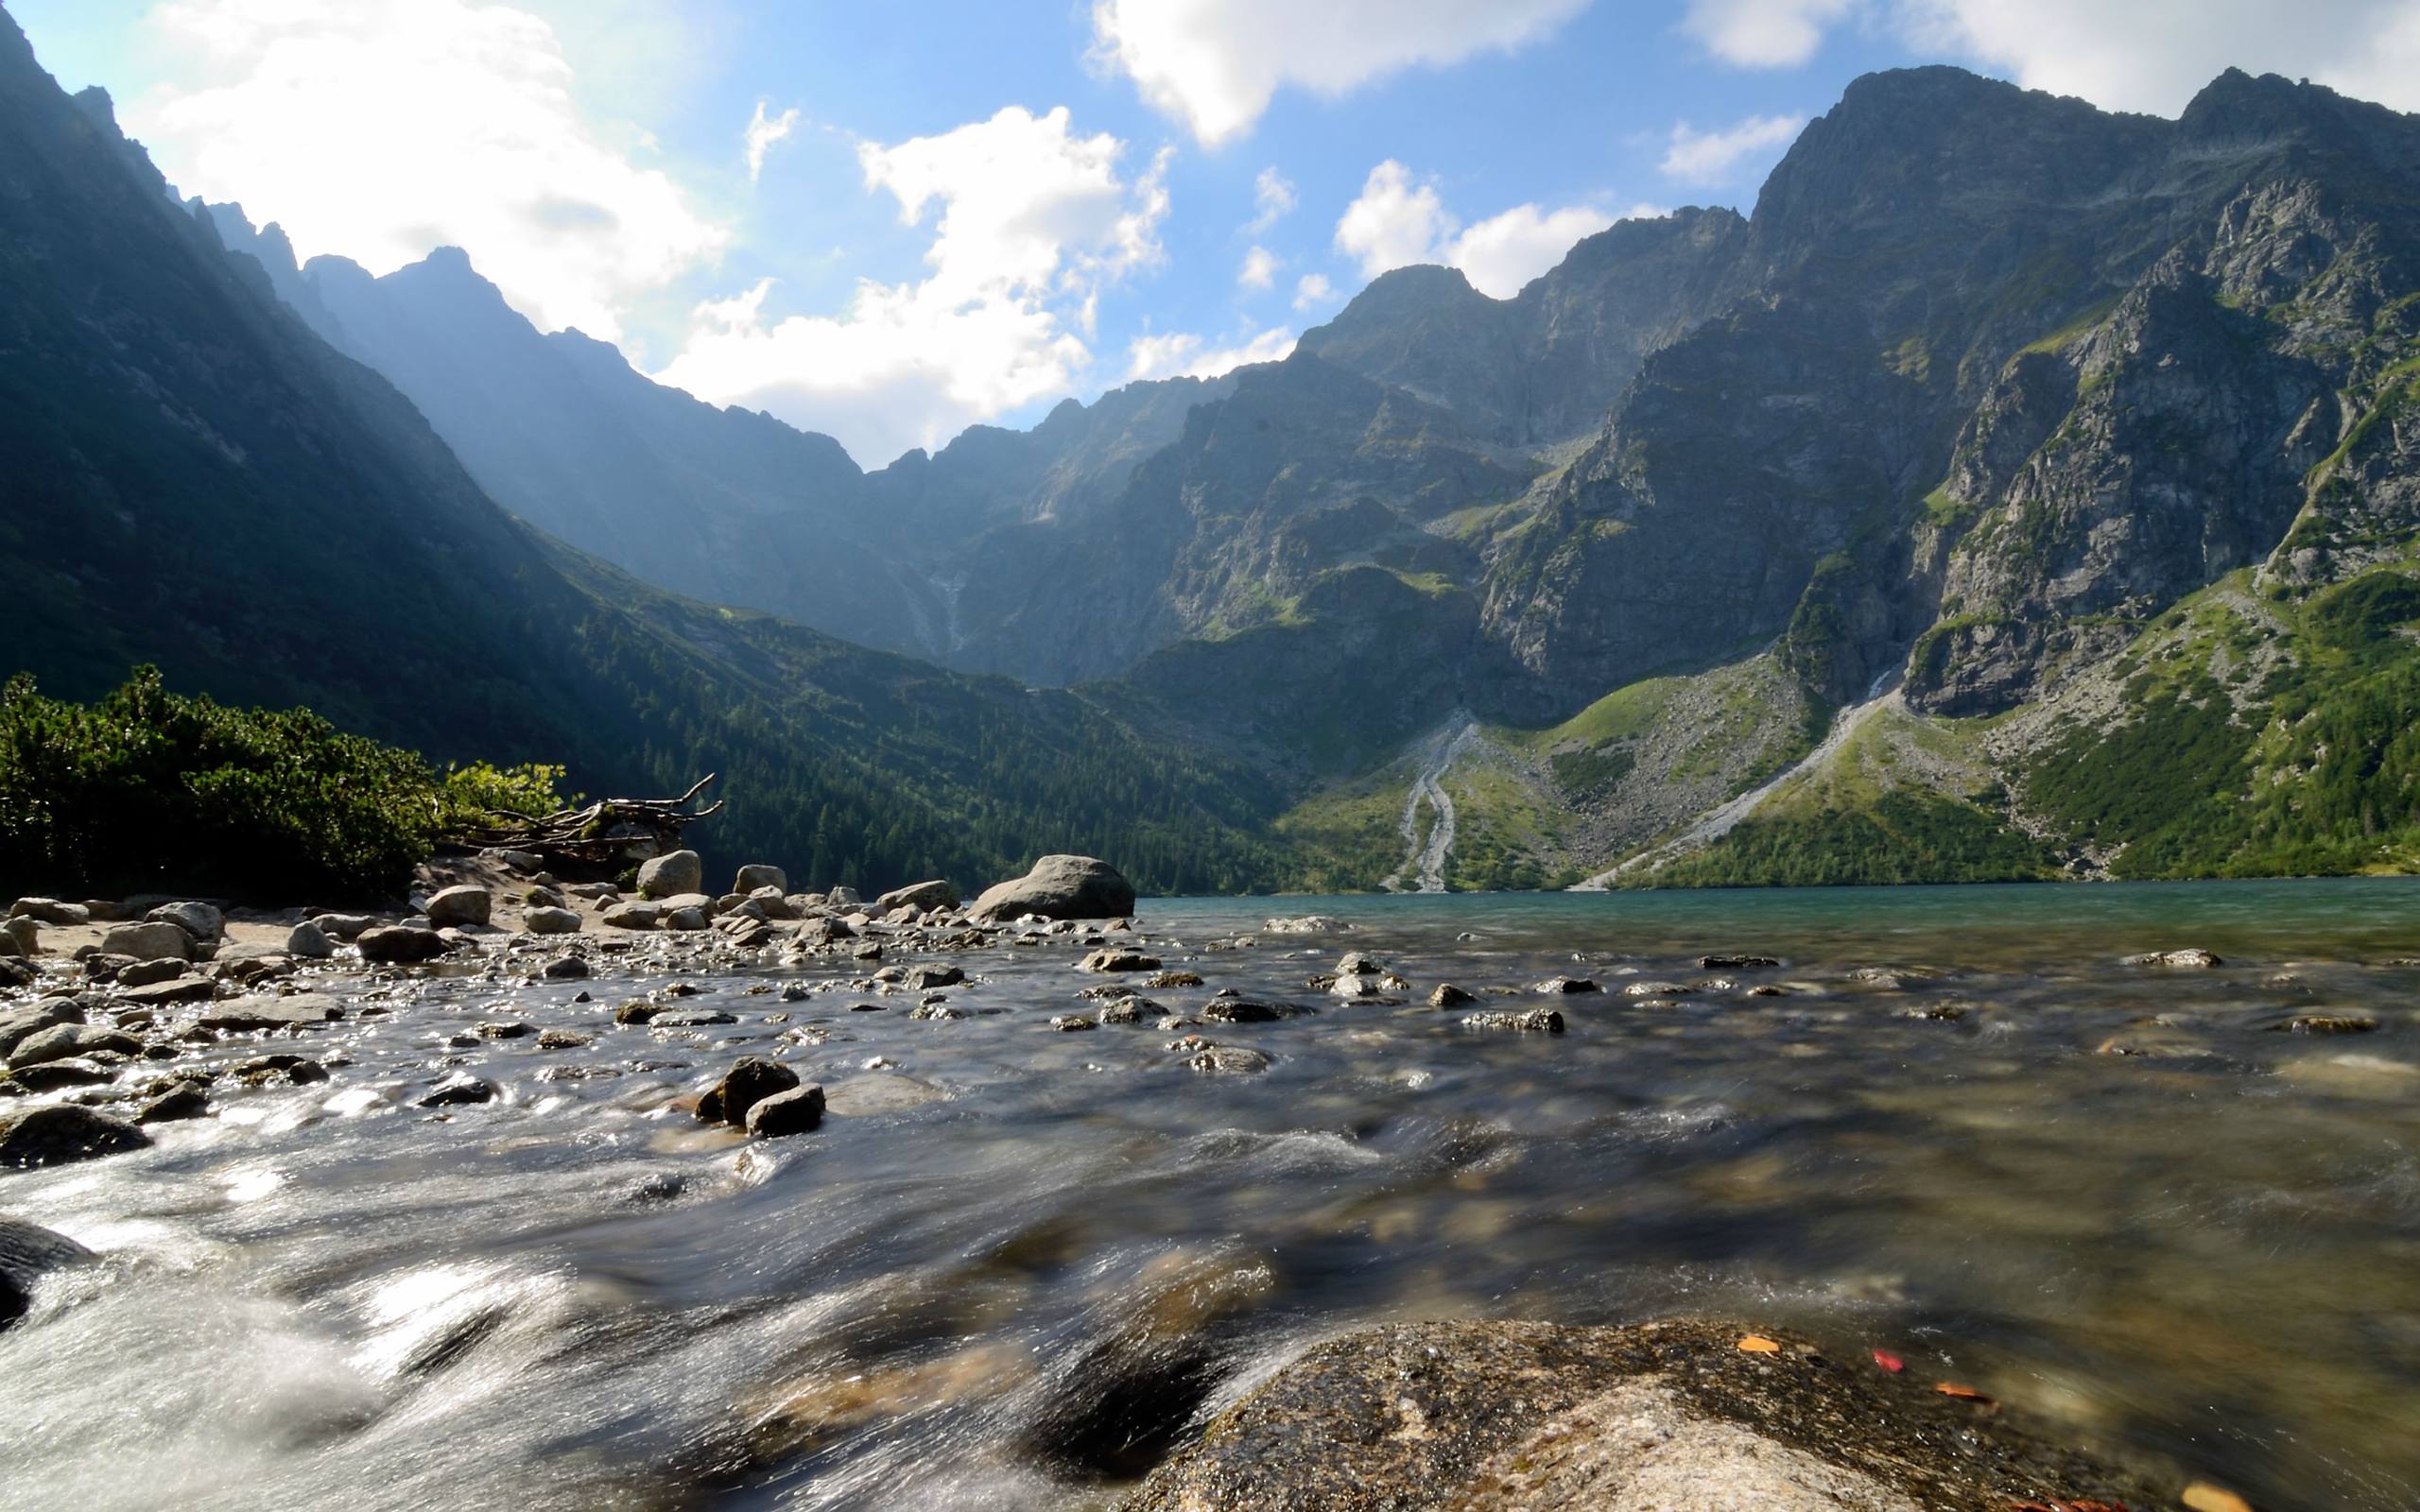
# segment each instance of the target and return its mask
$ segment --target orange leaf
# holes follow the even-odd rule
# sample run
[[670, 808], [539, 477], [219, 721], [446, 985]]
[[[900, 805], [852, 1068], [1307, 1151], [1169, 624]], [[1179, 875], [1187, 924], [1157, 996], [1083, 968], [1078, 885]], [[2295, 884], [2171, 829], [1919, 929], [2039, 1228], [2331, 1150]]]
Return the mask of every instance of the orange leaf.
[[2251, 1504], [2237, 1494], [2210, 1483], [2198, 1481], [2186, 1487], [2181, 1498], [2184, 1505], [2195, 1512], [2253, 1512]]
[[1771, 1354], [1779, 1352], [1783, 1347], [1776, 1341], [1760, 1335], [1751, 1334], [1738, 1339], [1737, 1348], [1745, 1352]]
[[1879, 1349], [1874, 1349], [1873, 1358], [1876, 1365], [1886, 1371], [1895, 1374], [1905, 1369], [1905, 1362], [1900, 1356]]
[[1990, 1395], [1978, 1389], [1956, 1383], [1942, 1382], [1936, 1383], [1934, 1390], [1938, 1393], [1953, 1399], [1989, 1404], [1996, 1400]]

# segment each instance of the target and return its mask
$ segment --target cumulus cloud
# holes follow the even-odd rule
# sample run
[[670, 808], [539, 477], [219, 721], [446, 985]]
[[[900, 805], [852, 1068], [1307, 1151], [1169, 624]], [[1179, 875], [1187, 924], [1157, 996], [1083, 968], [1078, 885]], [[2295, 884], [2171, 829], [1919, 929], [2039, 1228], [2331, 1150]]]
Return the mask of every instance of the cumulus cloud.
[[1919, 51], [1963, 60], [2007, 75], [2029, 87], [2080, 96], [2107, 109], [2175, 115], [2203, 86], [2229, 66], [2304, 77], [2405, 111], [2420, 110], [2420, 4], [2412, 0], [2304, 0], [2290, 7], [2270, 0], [1690, 0], [1681, 26], [1716, 58], [1744, 67], [1787, 67], [1808, 61], [1831, 27], [1858, 21], [1880, 26]]
[[1298, 280], [1292, 302], [1293, 308], [1298, 312], [1305, 312], [1331, 301], [1335, 292], [1330, 280], [1321, 273], [1309, 273]]
[[1186, 125], [1203, 146], [1221, 142], [1250, 129], [1280, 88], [1291, 85], [1332, 97], [1411, 65], [1446, 66], [1484, 50], [1511, 51], [1547, 34], [1585, 7], [1589, 0], [1095, 0], [1093, 18], [1097, 59], [1130, 77], [1152, 106]]
[[[1524, 284], [1559, 263], [1576, 242], [1613, 224], [1616, 216], [1585, 204], [1547, 210], [1533, 202], [1521, 204], [1465, 228], [1444, 205], [1435, 182], [1415, 178], [1402, 163], [1388, 159], [1371, 171], [1361, 193], [1339, 220], [1334, 238], [1336, 249], [1356, 260], [1365, 277], [1373, 278], [1392, 268], [1420, 264], [1439, 264], [1460, 268], [1476, 288], [1495, 298], [1511, 298]], [[1296, 309], [1327, 298], [1331, 290], [1322, 278], [1314, 294], [1307, 278], [1297, 289]], [[1632, 215], [1662, 213], [1642, 204]]]
[[745, 156], [752, 184], [759, 180], [765, 159], [773, 145], [789, 137], [799, 122], [801, 112], [795, 108], [786, 110], [781, 115], [768, 119], [765, 101], [760, 99], [755, 105], [753, 116], [743, 133]]
[[187, 194], [243, 202], [255, 221], [279, 221], [302, 257], [339, 252], [382, 274], [446, 245], [461, 245], [514, 304], [543, 328], [573, 326], [614, 339], [629, 301], [717, 257], [729, 237], [662, 171], [641, 168], [603, 142], [571, 99], [571, 71], [554, 31], [539, 17], [506, 6], [431, 0], [406, 5], [303, 6], [285, 0], [166, 0], [146, 21], [179, 61], [177, 77], [129, 105], [125, 118], [172, 181]]
[[1724, 61], [1746, 67], [1794, 67], [1809, 60], [1820, 46], [1828, 27], [1850, 13], [1853, 0], [1689, 0], [1682, 28]]
[[1127, 381], [1182, 376], [1213, 377], [1247, 364], [1283, 360], [1293, 350], [1296, 338], [1290, 331], [1272, 328], [1236, 344], [1210, 349], [1203, 337], [1191, 333], [1145, 334], [1130, 343]]
[[1272, 284], [1280, 261], [1265, 248], [1255, 245], [1247, 251], [1238, 274], [1238, 286], [1249, 289], [1269, 289]]
[[772, 280], [699, 307], [682, 352], [655, 377], [715, 403], [746, 404], [834, 435], [862, 462], [877, 466], [913, 446], [934, 446], [965, 426], [1073, 387], [1091, 366], [1091, 313], [1101, 290], [1165, 258], [1158, 229], [1169, 207], [1166, 149], [1130, 182], [1119, 175], [1123, 145], [1111, 134], [1076, 134], [1064, 107], [1040, 116], [1012, 106], [981, 122], [892, 145], [861, 143], [858, 163], [867, 187], [894, 197], [904, 224], [933, 228], [925, 277], [894, 283], [865, 279], [838, 315], [771, 315]]
[[1616, 217], [1591, 207], [1576, 206], [1543, 213], [1536, 204], [1524, 204], [1469, 227], [1457, 237], [1448, 261], [1461, 269], [1475, 287], [1495, 298], [1510, 298], [1533, 278], [1559, 263], [1575, 243], [1610, 226]]
[[1295, 208], [1297, 201], [1296, 186], [1273, 165], [1265, 168], [1256, 176], [1254, 183], [1254, 215], [1244, 228], [1247, 234], [1264, 232]]
[[1749, 116], [1726, 129], [1700, 132], [1685, 122], [1674, 124], [1660, 166], [1666, 175], [1695, 183], [1713, 184], [1730, 180], [1743, 164], [1775, 155], [1794, 138], [1806, 122], [1801, 116]]
[[2304, 77], [2405, 111], [2420, 109], [2420, 5], [2411, 0], [2308, 0], [2288, 7], [2270, 0], [2135, 0], [2124, 5], [2061, 0], [1900, 0], [1893, 16], [1910, 41], [2006, 71], [2023, 85], [2083, 97], [2109, 109], [2177, 114], [2198, 90], [2229, 66]]

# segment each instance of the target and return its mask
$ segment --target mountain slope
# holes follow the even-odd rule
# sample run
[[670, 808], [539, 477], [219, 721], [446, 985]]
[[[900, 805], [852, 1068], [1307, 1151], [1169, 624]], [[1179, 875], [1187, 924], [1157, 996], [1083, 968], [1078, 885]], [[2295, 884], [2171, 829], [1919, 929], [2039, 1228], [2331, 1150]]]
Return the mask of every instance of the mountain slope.
[[97, 91], [71, 102], [41, 70], [13, 21], [0, 29], [0, 465], [10, 483], [0, 528], [0, 630], [9, 656], [57, 694], [86, 697], [114, 683], [132, 661], [160, 662], [172, 683], [234, 700], [310, 703], [341, 723], [443, 756], [568, 760], [589, 788], [675, 792], [707, 769], [725, 772], [733, 806], [705, 837], [725, 856], [763, 854], [818, 881], [881, 885], [936, 873], [979, 881], [1042, 850], [1090, 849], [1116, 856], [1149, 886], [1234, 885], [1259, 861], [1241, 832], [1264, 801], [1236, 771], [1147, 739], [1119, 718], [1069, 694], [1037, 697], [1004, 680], [962, 678], [770, 619], [659, 593], [530, 531], [486, 498], [409, 404], [372, 371], [331, 350], [272, 296], [266, 270], [225, 253], [208, 221], [175, 206], [155, 170], [117, 132]]

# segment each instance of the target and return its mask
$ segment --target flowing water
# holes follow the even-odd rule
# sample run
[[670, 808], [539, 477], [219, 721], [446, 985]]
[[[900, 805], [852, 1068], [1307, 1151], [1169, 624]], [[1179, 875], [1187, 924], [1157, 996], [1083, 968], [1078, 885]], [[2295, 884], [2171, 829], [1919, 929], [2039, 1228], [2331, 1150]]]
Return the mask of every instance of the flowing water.
[[[1142, 910], [1152, 951], [1207, 984], [1150, 993], [1176, 1012], [1227, 985], [1319, 1007], [1315, 1015], [1200, 1031], [1274, 1057], [1263, 1074], [1202, 1075], [1150, 1024], [1054, 1033], [1048, 1017], [1082, 1008], [1066, 942], [967, 954], [959, 1021], [911, 1021], [912, 997], [867, 998], [828, 968], [683, 977], [738, 1022], [693, 1029], [614, 1028], [614, 1000], [666, 982], [534, 984], [464, 977], [347, 987], [356, 1016], [296, 1047], [344, 1058], [330, 1083], [229, 1097], [218, 1119], [161, 1128], [156, 1149], [0, 1179], [0, 1205], [105, 1252], [43, 1287], [33, 1317], [0, 1335], [0, 1504], [15, 1507], [1104, 1507], [1185, 1426], [1305, 1342], [1367, 1322], [1451, 1315], [1610, 1322], [1687, 1311], [1740, 1314], [1979, 1385], [2054, 1435], [2238, 1487], [2263, 1510], [2420, 1506], [2420, 883], [2386, 881], [1154, 902]], [[777, 1053], [831, 1091], [832, 1115], [817, 1134], [748, 1146], [666, 1107], [747, 1051]], [[1484, 993], [1562, 972], [1595, 976], [1608, 993], [1561, 999], [1564, 1035], [1477, 1035], [1419, 1001], [1439, 981]], [[1417, 988], [1404, 1005], [1344, 1004], [1303, 985], [1346, 948], [1382, 955]], [[458, 1061], [505, 1089], [497, 1104], [430, 1113], [408, 1098]], [[585, 1047], [447, 1040], [473, 1022], [517, 1017], [594, 1035]], [[1315, 911], [1354, 927], [1213, 950], [1277, 913]], [[2219, 953], [2216, 970], [2125, 966], [2123, 955], [2187, 945]], [[2374, 1032], [2316, 1036], [2274, 1027], [2307, 1013], [2375, 1018]], [[1778, 955], [1772, 971], [1702, 970], [1713, 951]], [[762, 989], [795, 981], [834, 989], [790, 1004]]]

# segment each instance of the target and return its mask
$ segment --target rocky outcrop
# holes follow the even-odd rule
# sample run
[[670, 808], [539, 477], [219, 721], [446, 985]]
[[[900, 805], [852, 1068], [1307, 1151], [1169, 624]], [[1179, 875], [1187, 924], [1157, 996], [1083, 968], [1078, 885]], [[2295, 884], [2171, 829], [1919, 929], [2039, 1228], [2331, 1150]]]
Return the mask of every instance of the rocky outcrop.
[[1878, 1369], [1832, 1360], [1807, 1341], [1720, 1323], [1685, 1321], [1616, 1328], [1568, 1328], [1532, 1323], [1396, 1325], [1318, 1345], [1218, 1417], [1196, 1442], [1152, 1472], [1123, 1512], [1412, 1512], [1431, 1508], [1469, 1512], [1912, 1512], [2079, 1502], [2166, 1504], [2129, 1474], [2023, 1435], [1977, 1405]]

